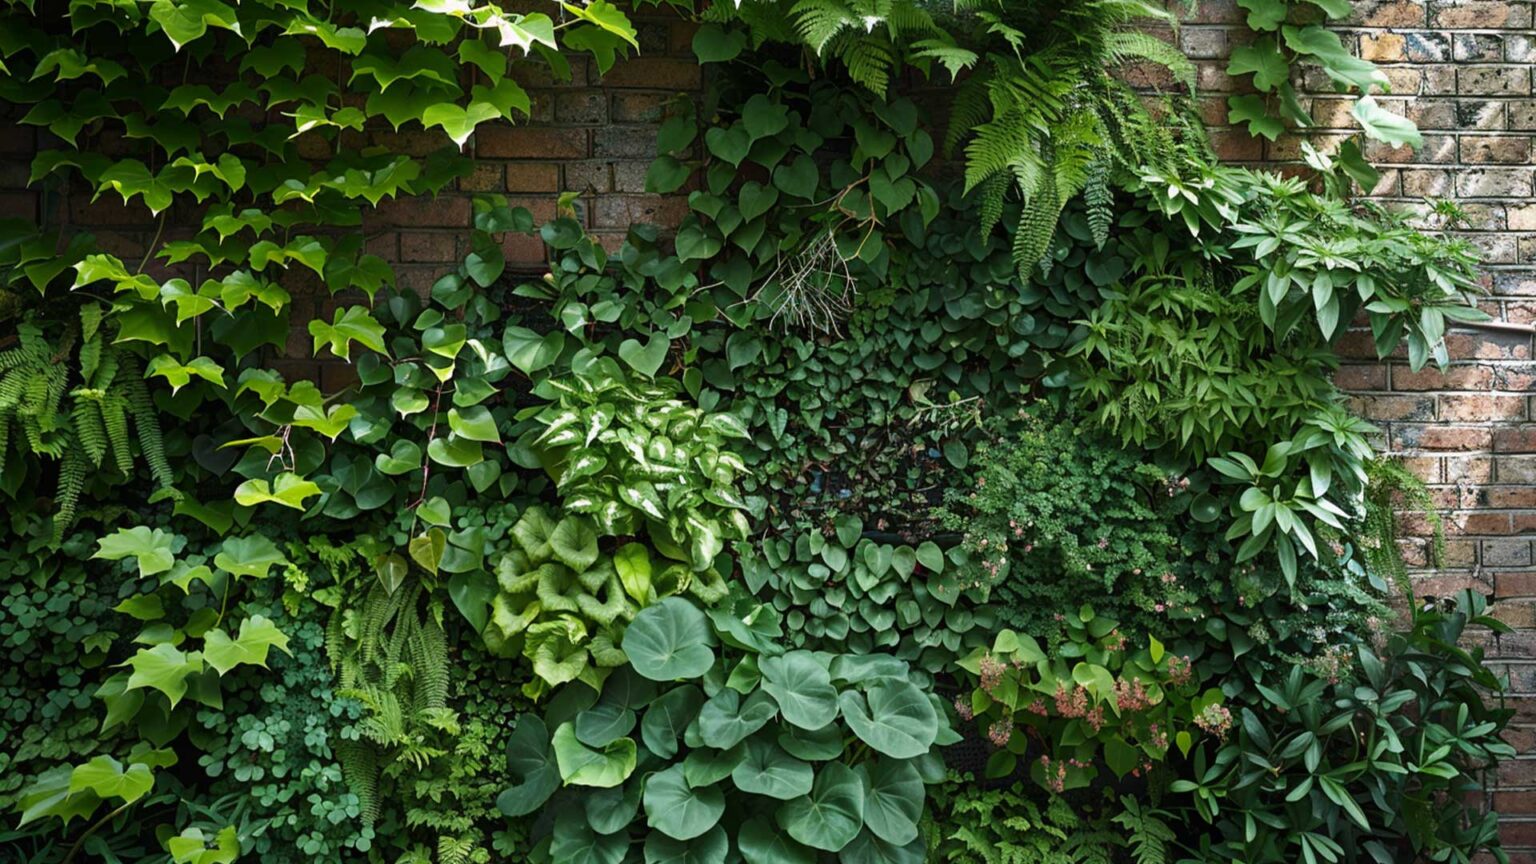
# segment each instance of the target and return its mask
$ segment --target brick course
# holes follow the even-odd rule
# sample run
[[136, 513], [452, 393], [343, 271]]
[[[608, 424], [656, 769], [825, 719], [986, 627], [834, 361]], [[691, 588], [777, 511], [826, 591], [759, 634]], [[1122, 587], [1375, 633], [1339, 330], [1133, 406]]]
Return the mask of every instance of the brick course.
[[[1519, 715], [1511, 737], [1522, 757], [1502, 767], [1489, 801], [1504, 812], [1513, 861], [1536, 864], [1536, 549], [1536, 346], [1529, 328], [1458, 330], [1448, 340], [1454, 364], [1448, 370], [1412, 372], [1401, 357], [1377, 364], [1365, 334], [1348, 334], [1339, 346], [1347, 361], [1336, 377], [1359, 412], [1382, 428], [1381, 441], [1425, 479], [1444, 514], [1448, 541], [1442, 568], [1428, 569], [1425, 519], [1410, 517], [1404, 546], [1419, 594], [1442, 596], [1469, 586], [1495, 596], [1494, 613], [1520, 630], [1502, 637], [1482, 636], [1513, 683]], [[1338, 30], [1346, 45], [1382, 65], [1394, 84], [1383, 104], [1412, 118], [1423, 130], [1426, 146], [1419, 152], [1372, 146], [1384, 178], [1374, 194], [1407, 207], [1421, 207], [1423, 196], [1455, 197], [1468, 214], [1467, 236], [1487, 255], [1490, 314], [1519, 326], [1536, 322], [1536, 39], [1532, 0], [1355, 0], [1350, 18]], [[643, 53], [600, 76], [589, 60], [575, 60], [573, 82], [557, 83], [531, 63], [517, 73], [533, 98], [533, 118], [521, 127], [482, 127], [469, 145], [480, 164], [440, 198], [387, 204], [369, 222], [380, 230], [369, 249], [395, 262], [401, 283], [423, 291], [461, 255], [471, 193], [500, 192], [546, 219], [560, 190], [582, 193], [578, 217], [612, 247], [632, 220], [673, 222], [685, 211], [679, 200], [643, 194], [643, 176], [666, 105], [681, 94], [696, 94], [703, 78], [689, 48], [693, 25], [662, 18], [641, 25]], [[1230, 50], [1250, 38], [1235, 0], [1201, 0], [1177, 35], [1178, 44], [1197, 63], [1204, 115], [1219, 153], [1233, 162], [1261, 164], [1294, 160], [1299, 154], [1297, 137], [1266, 143], [1225, 127], [1225, 94], [1248, 89], [1224, 73]], [[78, 197], [70, 201], [72, 225], [93, 229], [106, 246], [124, 257], [140, 257], [155, 228], [146, 211]], [[0, 123], [0, 215], [28, 215], [61, 205], [24, 190], [26, 155], [41, 143], [33, 128]], [[1350, 132], [1349, 106], [1315, 70], [1300, 70], [1295, 78], [1324, 141]], [[505, 247], [511, 267], [533, 267], [543, 262], [543, 248], [535, 238], [511, 237]], [[413, 151], [427, 145], [427, 136], [382, 131], [367, 138]], [[290, 375], [315, 374], [313, 363], [278, 359]], [[339, 384], [343, 369], [327, 364], [319, 371], [322, 385]], [[308, 336], [299, 333], [293, 347], [308, 350]]]

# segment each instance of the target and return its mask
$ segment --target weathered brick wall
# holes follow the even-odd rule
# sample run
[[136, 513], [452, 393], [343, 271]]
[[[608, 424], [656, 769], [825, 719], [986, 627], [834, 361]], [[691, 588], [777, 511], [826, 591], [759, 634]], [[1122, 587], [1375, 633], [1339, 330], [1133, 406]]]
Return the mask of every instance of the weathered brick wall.
[[[1402, 358], [1376, 364], [1367, 333], [1351, 334], [1342, 347], [1351, 360], [1336, 377], [1353, 394], [1358, 411], [1383, 429], [1382, 444], [1402, 455], [1429, 484], [1445, 517], [1448, 551], [1440, 569], [1429, 569], [1423, 538], [1405, 543], [1419, 593], [1443, 596], [1468, 586], [1495, 596], [1494, 613], [1517, 631], [1492, 641], [1493, 651], [1512, 679], [1518, 714], [1512, 740], [1522, 757], [1501, 767], [1491, 802], [1505, 814], [1503, 836], [1516, 864], [1536, 863], [1536, 565], [1531, 542], [1536, 536], [1536, 376], [1531, 325], [1536, 319], [1536, 5], [1527, 0], [1355, 0], [1353, 16], [1340, 31], [1347, 45], [1385, 68], [1394, 90], [1382, 103], [1411, 117], [1424, 133], [1425, 146], [1417, 153], [1376, 145], [1367, 154], [1384, 172], [1375, 195], [1408, 207], [1422, 207], [1425, 196], [1456, 200], [1467, 214], [1467, 237], [1481, 248], [1487, 264], [1490, 294], [1484, 308], [1507, 327], [1458, 331], [1449, 338], [1453, 365], [1445, 372], [1412, 372]], [[1297, 159], [1297, 140], [1284, 138], [1271, 144], [1219, 128], [1225, 115], [1225, 95], [1241, 88], [1224, 74], [1226, 55], [1245, 38], [1241, 11], [1231, 0], [1203, 1], [1178, 36], [1182, 47], [1200, 68], [1199, 84], [1208, 98], [1204, 112], [1222, 156], [1242, 163]], [[1306, 102], [1324, 137], [1347, 132], [1349, 102], [1336, 97], [1326, 77], [1303, 73]], [[1410, 520], [1410, 529], [1426, 534], [1425, 520]]]
[[[1451, 337], [1452, 369], [1414, 373], [1402, 362], [1374, 363], [1368, 339], [1352, 335], [1343, 345], [1351, 360], [1338, 375], [1361, 411], [1382, 428], [1382, 444], [1403, 455], [1428, 482], [1445, 513], [1449, 544], [1443, 568], [1429, 570], [1422, 538], [1406, 542], [1421, 593], [1443, 595], [1468, 584], [1497, 597], [1495, 612], [1518, 630], [1493, 642], [1494, 653], [1511, 674], [1520, 712], [1512, 739], [1523, 755], [1500, 770], [1492, 803], [1506, 813], [1506, 841], [1517, 864], [1536, 863], [1536, 491], [1536, 413], [1532, 413], [1536, 363], [1530, 323], [1536, 321], [1536, 35], [1531, 0], [1354, 0], [1355, 12], [1340, 34], [1363, 55], [1384, 65], [1395, 88], [1384, 104], [1409, 114], [1425, 133], [1425, 148], [1416, 154], [1377, 146], [1369, 155], [1384, 171], [1377, 195], [1413, 208], [1426, 196], [1454, 198], [1468, 214], [1469, 237], [1484, 250], [1490, 278], [1487, 311], [1515, 328], [1458, 331]], [[632, 222], [674, 223], [682, 213], [681, 201], [643, 194], [643, 179], [664, 105], [680, 93], [697, 93], [703, 77], [689, 50], [692, 28], [678, 21], [658, 20], [641, 27], [642, 54], [600, 77], [590, 63], [577, 63], [573, 82], [556, 85], [531, 69], [522, 79], [533, 95], [533, 119], [524, 126], [480, 130], [471, 145], [480, 167], [455, 190], [434, 200], [391, 203], [369, 218], [370, 250], [394, 262], [402, 282], [422, 290], [459, 260], [473, 192], [502, 192], [541, 218], [551, 217], [559, 191], [582, 192], [577, 214], [590, 229], [618, 240]], [[1296, 139], [1267, 143], [1225, 128], [1225, 95], [1238, 86], [1224, 75], [1227, 53], [1248, 35], [1234, 0], [1203, 0], [1176, 37], [1199, 67], [1205, 115], [1222, 156], [1238, 162], [1285, 162], [1297, 157]], [[67, 203], [71, 224], [94, 230], [120, 255], [137, 258], [155, 230], [147, 212], [97, 203], [78, 190]], [[0, 122], [0, 215], [26, 215], [63, 206], [26, 191], [27, 157], [40, 143], [32, 129]], [[1348, 106], [1320, 76], [1304, 74], [1300, 83], [1323, 136], [1348, 131]], [[538, 242], [514, 237], [506, 249], [511, 267], [535, 267], [544, 259]], [[369, 141], [415, 150], [436, 148], [435, 135], [377, 132]], [[307, 335], [295, 332], [293, 355], [307, 354]]]

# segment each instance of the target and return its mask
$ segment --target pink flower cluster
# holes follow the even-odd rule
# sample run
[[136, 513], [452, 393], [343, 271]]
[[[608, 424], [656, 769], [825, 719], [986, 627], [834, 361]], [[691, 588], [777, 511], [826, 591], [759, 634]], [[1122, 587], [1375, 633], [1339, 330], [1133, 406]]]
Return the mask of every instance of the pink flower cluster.
[[1142, 682], [1138, 678], [1130, 681], [1122, 680], [1116, 683], [1115, 694], [1116, 706], [1122, 712], [1133, 711], [1141, 711], [1151, 707], [1151, 697]]
[[1198, 714], [1194, 719], [1195, 724], [1204, 731], [1208, 733], [1224, 739], [1231, 727], [1233, 718], [1230, 711], [1222, 705], [1209, 705]]

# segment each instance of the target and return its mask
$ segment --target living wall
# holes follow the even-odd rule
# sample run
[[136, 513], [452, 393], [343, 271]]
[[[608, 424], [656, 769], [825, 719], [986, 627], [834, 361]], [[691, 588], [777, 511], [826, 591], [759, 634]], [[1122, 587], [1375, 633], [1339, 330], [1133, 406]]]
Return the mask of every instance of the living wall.
[[[1330, 380], [1336, 343], [1353, 327], [1417, 366], [1444, 361], [1446, 326], [1478, 317], [1472, 252], [1350, 195], [1373, 177], [1358, 140], [1314, 151], [1286, 177], [1216, 165], [1193, 109], [1189, 65], [1155, 32], [1173, 21], [1141, 0], [845, 0], [477, 5], [459, 0], [8, 2], [0, 29], [0, 98], [54, 141], [30, 166], [49, 202], [83, 194], [140, 208], [159, 228], [141, 257], [71, 229], [66, 208], [0, 237], [0, 484], [8, 528], [0, 562], [0, 801], [6, 859], [46, 862], [916, 862], [1464, 862], [1498, 847], [1496, 815], [1479, 809], [1482, 775], [1510, 750], [1497, 680], [1467, 633], [1501, 628], [1475, 594], [1419, 602], [1405, 595], [1395, 514], [1426, 502], [1406, 471], [1372, 454], [1372, 428], [1349, 415]], [[517, 122], [531, 110], [523, 75], [567, 76], [574, 61], [606, 71], [636, 53], [635, 13], [691, 17], [709, 89], [672, 105], [646, 185], [689, 202], [675, 235], [636, 225], [619, 249], [587, 236], [568, 198], [547, 224], [493, 196], [476, 202], [462, 264], [421, 294], [396, 285], [390, 263], [366, 252], [374, 208], [443, 191], [471, 168], [461, 149], [484, 123]], [[1256, 91], [1231, 100], [1231, 116], [1270, 138], [1309, 119], [1287, 80], [1308, 65], [1353, 94], [1362, 136], [1409, 146], [1418, 133], [1375, 99], [1387, 82], [1326, 27], [1347, 2], [1240, 0], [1255, 36], [1231, 64]], [[273, 371], [296, 325], [356, 375], [336, 393]], [[378, 127], [436, 134], [444, 149], [425, 158], [357, 142]], [[541, 238], [550, 266], [538, 279], [507, 273], [504, 244], [519, 234]], [[1159, 69], [1173, 85], [1152, 95], [1122, 84], [1126, 67]]]

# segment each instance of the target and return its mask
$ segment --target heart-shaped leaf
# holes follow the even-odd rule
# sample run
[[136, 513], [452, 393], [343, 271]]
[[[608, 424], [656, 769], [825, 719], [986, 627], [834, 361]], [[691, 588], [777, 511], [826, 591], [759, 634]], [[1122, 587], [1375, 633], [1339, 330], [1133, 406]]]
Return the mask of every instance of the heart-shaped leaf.
[[708, 619], [694, 604], [680, 597], [669, 597], [637, 614], [626, 630], [622, 646], [636, 672], [654, 682], [700, 678], [713, 665], [715, 658], [712, 646], [715, 641]]

